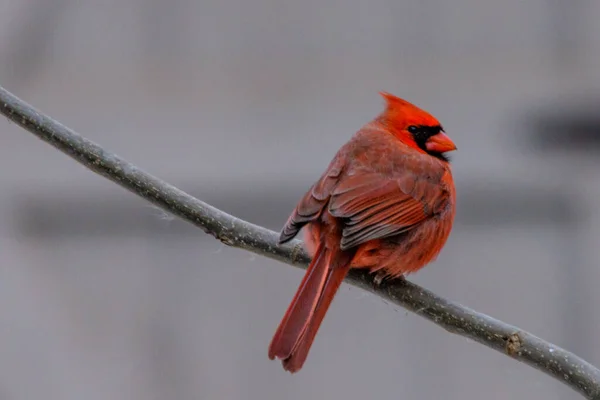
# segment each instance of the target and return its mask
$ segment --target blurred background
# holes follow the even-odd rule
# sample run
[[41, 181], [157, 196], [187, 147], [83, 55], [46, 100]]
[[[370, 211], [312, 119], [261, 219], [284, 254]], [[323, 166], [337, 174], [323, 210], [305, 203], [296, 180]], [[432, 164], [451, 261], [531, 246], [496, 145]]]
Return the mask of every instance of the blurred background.
[[[137, 0], [77, 1], [61, 0], [0, 0], [0, 85], [97, 143], [199, 198], [249, 221], [279, 230], [299, 198], [327, 166], [335, 151], [359, 128], [382, 110], [383, 101], [376, 92], [384, 89], [417, 104], [437, 116], [460, 149], [452, 156], [459, 203], [454, 230], [438, 261], [409, 278], [443, 296], [516, 325], [600, 365], [600, 267], [600, 174], [600, 23], [600, 2], [594, 0], [412, 1]], [[198, 229], [166, 214], [81, 166], [8, 121], [0, 117], [0, 399], [369, 399], [576, 399], [579, 395], [547, 376], [348, 285], [343, 286], [327, 316], [303, 370], [293, 377], [267, 358], [267, 347], [304, 271], [222, 245]]]

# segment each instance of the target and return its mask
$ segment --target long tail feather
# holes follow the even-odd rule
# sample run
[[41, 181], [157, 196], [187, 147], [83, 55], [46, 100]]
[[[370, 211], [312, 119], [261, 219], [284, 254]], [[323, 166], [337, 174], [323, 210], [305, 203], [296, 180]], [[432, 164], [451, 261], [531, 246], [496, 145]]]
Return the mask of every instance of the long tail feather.
[[281, 358], [284, 369], [291, 372], [297, 372], [303, 365], [323, 319], [338, 289], [349, 270], [351, 256], [339, 250], [335, 251], [326, 248], [323, 244], [319, 244], [305, 275], [269, 346], [269, 359]]

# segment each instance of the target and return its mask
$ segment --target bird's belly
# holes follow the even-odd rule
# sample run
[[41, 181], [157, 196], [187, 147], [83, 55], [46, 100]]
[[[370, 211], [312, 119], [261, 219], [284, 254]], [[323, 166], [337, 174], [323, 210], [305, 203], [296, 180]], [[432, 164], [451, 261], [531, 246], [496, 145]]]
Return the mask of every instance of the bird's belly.
[[351, 264], [352, 268], [368, 268], [372, 271], [378, 271], [383, 270], [387, 276], [396, 277], [417, 271], [435, 259], [443, 247], [449, 235], [451, 228], [451, 221], [436, 218], [426, 222], [414, 230], [392, 237], [370, 241], [359, 246]]
[[[368, 268], [372, 271], [383, 271], [385, 275], [393, 278], [412, 273], [417, 271], [435, 259], [445, 244], [452, 228], [453, 220], [453, 213], [450, 209], [445, 212], [424, 222], [419, 226], [407, 232], [386, 238], [372, 240], [359, 245], [356, 249], [351, 262], [351, 268]], [[336, 220], [330, 221], [326, 219], [325, 223], [310, 223], [305, 233], [305, 244], [310, 255], [314, 254], [318, 241], [322, 239], [324, 230], [328, 233], [327, 238], [338, 245], [341, 238], [341, 228], [335, 224]]]

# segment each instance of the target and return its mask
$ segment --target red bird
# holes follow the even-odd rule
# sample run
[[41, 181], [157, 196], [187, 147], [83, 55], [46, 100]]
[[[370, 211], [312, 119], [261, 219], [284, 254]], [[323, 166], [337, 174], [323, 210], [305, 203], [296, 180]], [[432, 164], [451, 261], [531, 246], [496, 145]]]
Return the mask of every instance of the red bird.
[[437, 119], [425, 111], [406, 101], [386, 92], [380, 92], [386, 102], [386, 109], [376, 118], [364, 126], [338, 151], [325, 172], [301, 199], [283, 228], [278, 242], [284, 243], [294, 238], [303, 226], [307, 227], [305, 241], [313, 257], [303, 279], [270, 344], [268, 353], [269, 359], [280, 358], [284, 369], [293, 373], [302, 368], [321, 323], [338, 289], [350, 268], [368, 268], [380, 277], [397, 278], [416, 271], [435, 259], [446, 242], [452, 228], [455, 212], [455, 190], [448, 159], [443, 153], [457, 149]]

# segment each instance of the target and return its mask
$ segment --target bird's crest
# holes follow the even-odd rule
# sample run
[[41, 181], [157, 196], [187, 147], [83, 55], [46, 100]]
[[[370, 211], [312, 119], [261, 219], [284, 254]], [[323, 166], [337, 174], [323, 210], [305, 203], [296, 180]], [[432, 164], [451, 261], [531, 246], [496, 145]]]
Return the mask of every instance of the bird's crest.
[[402, 128], [412, 124], [416, 125], [431, 126], [439, 125], [439, 121], [429, 113], [411, 103], [388, 92], [380, 91], [379, 94], [386, 100], [386, 108], [382, 114], [383, 117], [392, 124]]

